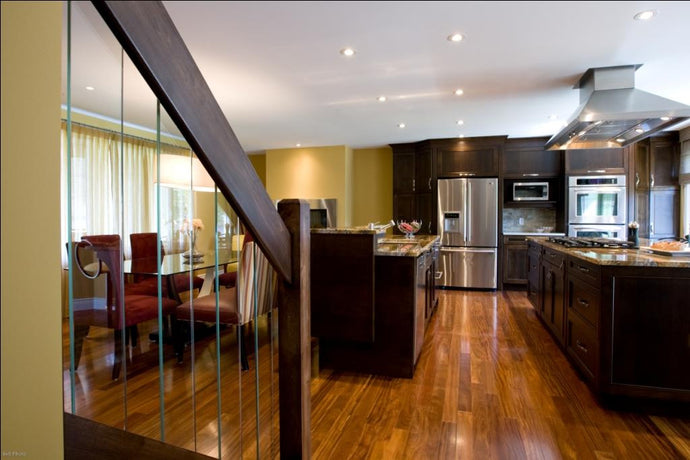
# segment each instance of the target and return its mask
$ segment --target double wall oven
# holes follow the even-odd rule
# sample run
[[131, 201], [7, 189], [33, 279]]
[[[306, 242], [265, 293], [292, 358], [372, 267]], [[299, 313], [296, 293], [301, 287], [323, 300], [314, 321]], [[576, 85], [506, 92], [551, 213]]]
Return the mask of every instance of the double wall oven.
[[626, 186], [626, 175], [601, 175], [599, 176], [571, 176], [568, 180], [568, 218], [569, 222], [568, 229], [568, 236], [579, 237], [627, 239], [626, 213], [627, 209]]

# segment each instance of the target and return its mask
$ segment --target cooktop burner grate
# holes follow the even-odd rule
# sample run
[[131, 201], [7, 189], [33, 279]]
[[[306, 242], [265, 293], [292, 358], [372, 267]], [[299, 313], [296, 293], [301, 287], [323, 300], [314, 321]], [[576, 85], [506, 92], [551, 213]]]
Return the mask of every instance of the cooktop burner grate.
[[634, 248], [634, 244], [631, 242], [615, 239], [597, 238], [571, 237], [552, 237], [547, 240], [566, 247], [573, 248]]

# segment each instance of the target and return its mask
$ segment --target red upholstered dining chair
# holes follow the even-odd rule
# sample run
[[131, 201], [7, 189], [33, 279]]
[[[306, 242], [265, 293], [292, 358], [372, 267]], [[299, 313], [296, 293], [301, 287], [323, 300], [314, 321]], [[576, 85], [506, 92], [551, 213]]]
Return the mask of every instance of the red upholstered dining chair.
[[[102, 264], [106, 265], [108, 272], [107, 283], [106, 310], [96, 325], [114, 329], [114, 361], [112, 378], [117, 379], [120, 373], [122, 353], [122, 327], [127, 328], [158, 317], [159, 296], [153, 295], [131, 294], [124, 292], [124, 285], [122, 265], [123, 257], [121, 239], [119, 235], [95, 235], [84, 236], [80, 242], [76, 244], [75, 253], [75, 264], [83, 275], [90, 278], [96, 278], [102, 270]], [[80, 255], [81, 251], [91, 249], [97, 258], [97, 269], [95, 273], [88, 272], [82, 264]], [[167, 316], [173, 314], [178, 302], [166, 297], [161, 297], [162, 315]]]
[[218, 293], [218, 311], [216, 311], [216, 294], [201, 296], [181, 304], [175, 309], [175, 319], [174, 334], [175, 350], [178, 357], [178, 363], [182, 362], [186, 336], [184, 322], [192, 323], [198, 321], [210, 323], [218, 322], [223, 324], [236, 326], [238, 344], [240, 348], [241, 364], [243, 371], [248, 369], [247, 351], [244, 342], [244, 325], [252, 321], [256, 308], [258, 316], [271, 311], [275, 303], [275, 297], [277, 277], [276, 273], [262, 252], [254, 242], [245, 242], [240, 255], [240, 262], [238, 266], [238, 281], [236, 286], [229, 289], [221, 289]]
[[[157, 233], [152, 232], [150, 233], [136, 233], [130, 234], [130, 240], [132, 255], [132, 260], [139, 259], [157, 258]], [[144, 294], [157, 295], [158, 288], [157, 283], [157, 277], [153, 276], [139, 275], [134, 275], [134, 283], [128, 283], [125, 289], [129, 293], [140, 293]], [[188, 274], [182, 273], [173, 276], [172, 280], [177, 294], [184, 292], [190, 291], [190, 284]], [[201, 290], [204, 281], [202, 277], [194, 276], [192, 279], [192, 290]], [[168, 293], [165, 283], [163, 283], [161, 295], [171, 297]], [[161, 258], [165, 255], [164, 247], [161, 247]]]

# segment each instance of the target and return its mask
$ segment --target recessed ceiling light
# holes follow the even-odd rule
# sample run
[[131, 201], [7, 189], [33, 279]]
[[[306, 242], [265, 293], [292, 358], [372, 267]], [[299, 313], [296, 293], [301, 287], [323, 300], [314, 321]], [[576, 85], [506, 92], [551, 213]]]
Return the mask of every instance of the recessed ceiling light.
[[552, 114], [548, 116], [548, 119], [552, 120], [556, 120], [558, 117], [557, 115], [553, 114]]
[[644, 133], [644, 129], [640, 128], [636, 128], [638, 129], [635, 129], [635, 132], [639, 134]]
[[405, 123], [400, 123], [397, 125], [400, 129], [401, 127], [401, 129], [406, 127]]
[[620, 143], [625, 142], [625, 139], [623, 138], [617, 138], [616, 141]]
[[301, 147], [301, 143], [297, 143], [296, 146], [297, 147]]
[[448, 41], [456, 42], [460, 42], [465, 38], [462, 34], [458, 33], [454, 33], [456, 34], [449, 35], [447, 38]]
[[672, 118], [668, 116], [664, 116], [659, 118], [663, 121], [668, 121]]
[[376, 99], [380, 102], [384, 102], [388, 99], [384, 96], [380, 96]]
[[464, 138], [465, 137], [464, 134], [460, 134], [459, 133], [458, 138]]
[[349, 47], [348, 47], [340, 50], [340, 53], [345, 56], [348, 57], [354, 56], [355, 52], [355, 50]]
[[655, 10], [647, 10], [645, 11], [641, 11], [634, 15], [634, 19], [637, 20], [644, 20], [642, 21], [648, 20], [654, 17], [657, 13]]
[[456, 89], [454, 92], [454, 93], [456, 96], [460, 96], [464, 94], [464, 90], [460, 89]]
[[464, 125], [464, 121], [463, 120], [459, 120], [455, 123], [458, 123], [456, 124], [460, 126]]
[[91, 86], [87, 86], [84, 88], [88, 91], [94, 91], [95, 89], [95, 87]]

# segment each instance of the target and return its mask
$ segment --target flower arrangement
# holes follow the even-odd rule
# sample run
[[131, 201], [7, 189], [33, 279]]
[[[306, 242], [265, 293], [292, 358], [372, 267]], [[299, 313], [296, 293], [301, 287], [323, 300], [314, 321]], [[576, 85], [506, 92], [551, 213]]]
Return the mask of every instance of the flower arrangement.
[[204, 229], [204, 225], [202, 220], [198, 218], [193, 218], [190, 225], [189, 219], [184, 219], [182, 226], [181, 231], [189, 235], [190, 239], [190, 246], [192, 257], [197, 258], [202, 256], [202, 254], [197, 252], [195, 245], [196, 245], [197, 235], [199, 231]]

